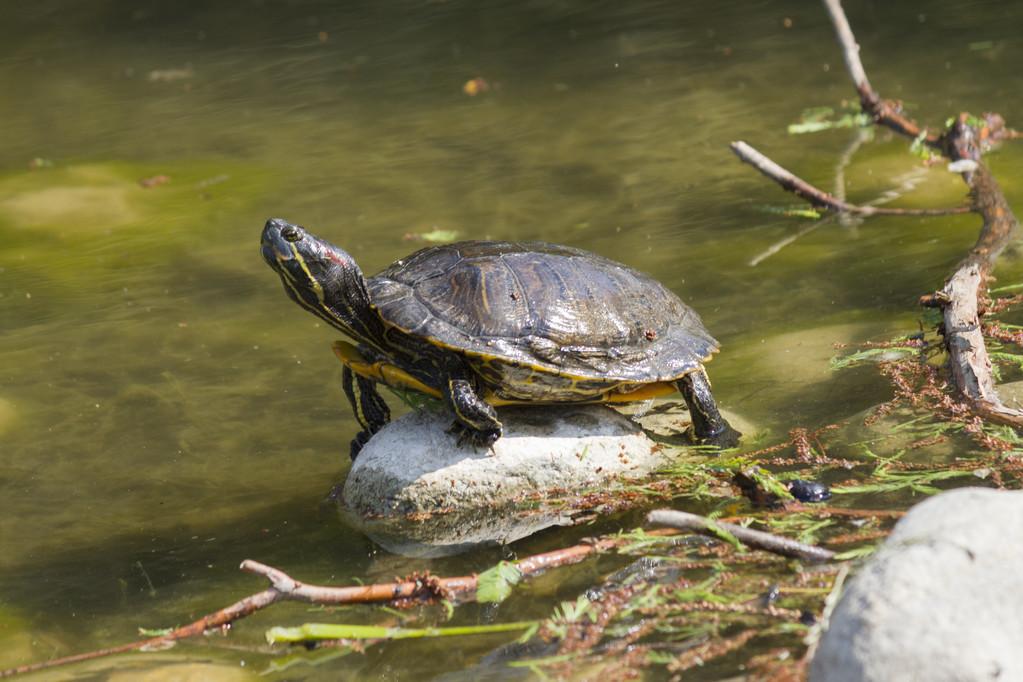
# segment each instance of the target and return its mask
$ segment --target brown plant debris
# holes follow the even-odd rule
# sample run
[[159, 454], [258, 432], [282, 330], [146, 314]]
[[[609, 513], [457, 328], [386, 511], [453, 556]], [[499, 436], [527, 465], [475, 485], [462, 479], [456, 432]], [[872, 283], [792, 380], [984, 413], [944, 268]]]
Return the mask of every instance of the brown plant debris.
[[432, 575], [429, 570], [422, 572], [415, 571], [404, 578], [394, 578], [395, 584], [410, 583], [414, 585], [414, 589], [408, 596], [395, 599], [392, 603], [394, 607], [400, 609], [411, 608], [418, 605], [442, 602], [450, 599], [451, 594], [439, 577]]
[[887, 415], [900, 404], [933, 413], [943, 420], [961, 425], [963, 430], [979, 445], [985, 449], [996, 452], [1007, 452], [1017, 449], [1017, 445], [988, 433], [983, 418], [976, 414], [972, 406], [953, 392], [949, 384], [938, 368], [915, 360], [899, 360], [878, 363], [881, 374], [889, 380], [895, 393], [895, 397], [877, 408], [873, 414], [868, 416], [864, 423], [870, 424]]
[[[667, 665], [667, 671], [678, 674], [694, 667], [704, 665], [708, 662], [739, 649], [756, 636], [758, 632], [754, 629], [746, 629], [737, 634], [727, 638], [713, 640], [684, 652]], [[677, 674], [674, 679], [682, 679]]]

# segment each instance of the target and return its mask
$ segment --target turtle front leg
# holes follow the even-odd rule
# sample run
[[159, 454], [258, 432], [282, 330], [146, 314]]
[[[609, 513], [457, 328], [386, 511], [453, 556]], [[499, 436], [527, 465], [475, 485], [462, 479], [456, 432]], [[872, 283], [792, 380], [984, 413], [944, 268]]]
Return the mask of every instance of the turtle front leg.
[[713, 445], [723, 449], [736, 446], [742, 434], [730, 426], [720, 413], [713, 398], [709, 382], [703, 369], [698, 369], [677, 380], [676, 385], [688, 407], [691, 417], [696, 441], [701, 444]]
[[362, 448], [372, 436], [390, 421], [390, 412], [386, 403], [377, 391], [375, 383], [355, 373], [346, 365], [343, 369], [342, 383], [344, 392], [352, 406], [356, 418], [362, 429], [351, 442], [350, 449], [350, 458], [354, 461]]
[[456, 420], [448, 433], [457, 433], [459, 446], [469, 442], [478, 447], [490, 448], [502, 435], [502, 426], [493, 407], [481, 398], [469, 380], [465, 378], [449, 378], [444, 396], [447, 403], [454, 413]]

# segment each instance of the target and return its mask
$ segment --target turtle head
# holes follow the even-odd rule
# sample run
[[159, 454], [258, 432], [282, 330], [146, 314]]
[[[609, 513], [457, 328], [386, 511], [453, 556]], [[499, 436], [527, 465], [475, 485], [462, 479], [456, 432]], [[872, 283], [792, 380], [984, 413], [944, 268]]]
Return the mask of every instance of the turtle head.
[[371, 307], [365, 280], [360, 269], [351, 256], [342, 249], [313, 235], [302, 227], [278, 218], [272, 218], [265, 223], [261, 239], [261, 252], [265, 261], [280, 277], [287, 295], [298, 304], [355, 339], [369, 341], [378, 338], [379, 317]]

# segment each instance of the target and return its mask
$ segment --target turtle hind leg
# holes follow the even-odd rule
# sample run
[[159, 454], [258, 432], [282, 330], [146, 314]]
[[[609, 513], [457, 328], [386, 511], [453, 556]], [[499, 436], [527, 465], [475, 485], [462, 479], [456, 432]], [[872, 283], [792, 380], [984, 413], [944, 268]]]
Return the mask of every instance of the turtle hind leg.
[[386, 403], [377, 391], [375, 383], [361, 376], [355, 374], [348, 366], [343, 367], [342, 385], [344, 392], [352, 406], [356, 418], [362, 429], [351, 441], [350, 450], [350, 458], [354, 461], [362, 448], [372, 436], [390, 421], [390, 411]]
[[488, 448], [494, 444], [503, 433], [502, 426], [493, 407], [481, 398], [469, 380], [464, 378], [449, 378], [445, 397], [446, 401], [455, 414], [456, 420], [448, 432], [457, 434], [459, 446], [469, 442], [475, 446]]
[[706, 374], [701, 368], [686, 375], [676, 382], [676, 386], [686, 402], [691, 416], [695, 438], [698, 444], [713, 445], [723, 449], [736, 446], [742, 434], [733, 428], [720, 413], [714, 400]]

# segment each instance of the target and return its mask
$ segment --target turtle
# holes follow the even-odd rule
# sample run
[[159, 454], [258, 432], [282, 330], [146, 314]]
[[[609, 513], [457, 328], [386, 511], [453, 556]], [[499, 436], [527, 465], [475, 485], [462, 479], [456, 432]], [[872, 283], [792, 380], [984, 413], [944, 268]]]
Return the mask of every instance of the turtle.
[[261, 256], [279, 276], [289, 297], [355, 342], [335, 341], [334, 350], [343, 363], [342, 386], [361, 428], [350, 445], [353, 460], [371, 436], [390, 421], [390, 411], [376, 385], [416, 391], [442, 400], [454, 415], [452, 429], [461, 445], [489, 447], [503, 434], [496, 406], [566, 403], [623, 403], [680, 392], [691, 414], [694, 441], [723, 448], [735, 446], [741, 436], [717, 410], [704, 365], [720, 347], [694, 311], [657, 280], [610, 259], [576, 248], [543, 242], [467, 241], [427, 247], [395, 262], [368, 280], [348, 252], [281, 218], [267, 220], [261, 235]]

